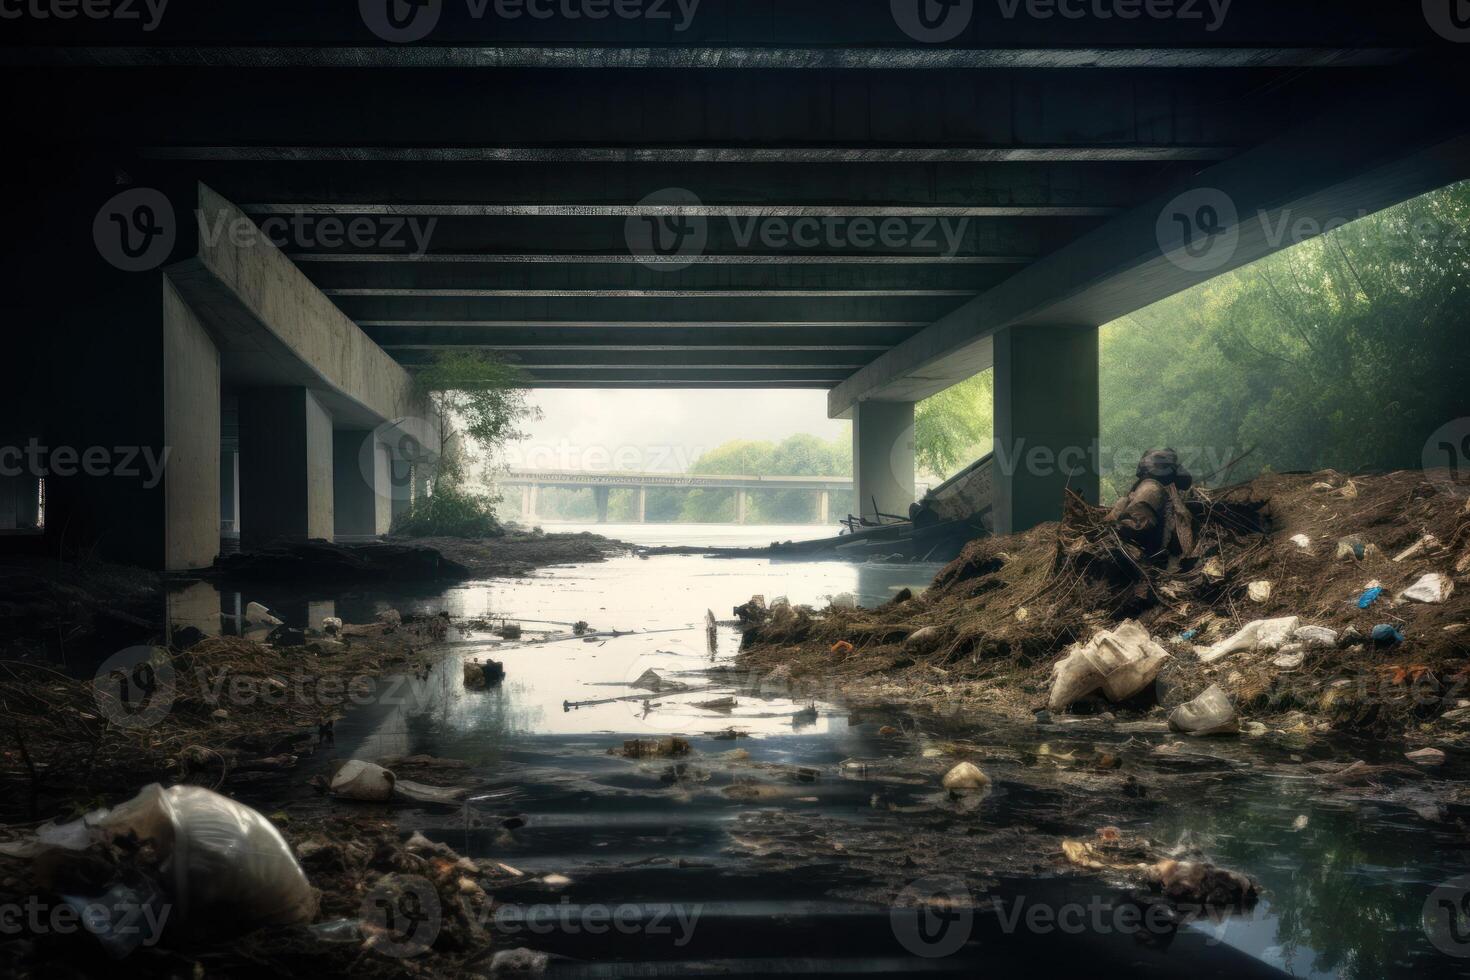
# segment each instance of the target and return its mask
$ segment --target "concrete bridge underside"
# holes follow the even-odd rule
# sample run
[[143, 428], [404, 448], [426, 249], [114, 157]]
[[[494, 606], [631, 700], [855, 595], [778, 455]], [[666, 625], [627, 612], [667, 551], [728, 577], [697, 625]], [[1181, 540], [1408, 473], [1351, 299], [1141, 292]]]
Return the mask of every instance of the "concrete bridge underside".
[[[113, 21], [40, 22], [0, 53], [0, 73], [24, 98], [6, 106], [12, 185], [29, 189], [19, 214], [43, 230], [5, 302], [19, 323], [56, 324], [69, 349], [94, 341], [100, 316], [127, 327], [102, 345], [121, 363], [143, 360], [148, 439], [162, 441], [169, 413], [195, 395], [165, 351], [181, 346], [158, 294], [179, 296], [218, 355], [222, 387], [295, 387], [317, 399], [343, 396], [330, 428], [362, 433], [402, 412], [407, 375], [441, 349], [491, 350], [518, 360], [539, 387], [826, 389], [830, 415], [853, 419], [857, 499], [900, 514], [913, 498], [913, 404], [981, 370], [995, 369], [998, 459], [1028, 448], [1090, 448], [1098, 432], [1097, 326], [1297, 241], [1273, 228], [1350, 220], [1470, 175], [1470, 123], [1462, 98], [1466, 48], [1433, 31], [1420, 5], [1237, 0], [1214, 26], [1193, 19], [1005, 16], [1006, 5], [977, 3], [965, 29], [941, 44], [917, 41], [901, 28], [888, 0], [702, 0], [693, 19], [480, 19], [449, 2], [422, 43], [382, 44], [352, 5], [308, 15], [284, 0], [224, 1], [174, 10], [148, 35]], [[237, 337], [199, 265], [210, 247], [185, 219], [167, 264], [147, 273], [122, 273], [100, 261], [88, 231], [98, 208], [123, 186], [158, 187], [185, 216], [205, 194], [277, 237], [267, 294], [304, 334], [361, 339], [375, 373], [344, 384], [329, 377], [338, 341], [282, 359]], [[1057, 514], [1062, 486], [1097, 495], [1097, 467], [1086, 456], [1043, 472], [1002, 466], [997, 474], [996, 529], [1020, 530]], [[294, 395], [237, 399], [242, 462], [251, 436], [284, 425], [308, 475], [351, 455]], [[327, 520], [308, 478], [280, 530], [317, 532]], [[83, 420], [50, 423], [21, 396], [8, 427], [80, 438]], [[1229, 256], [1207, 268], [1178, 258], [1202, 230], [1234, 240]], [[90, 390], [119, 404], [132, 393], [105, 363], [82, 375]], [[1239, 221], [1197, 230], [1201, 201], [1230, 201]], [[241, 503], [277, 481], [240, 473]], [[188, 495], [194, 477], [170, 475], [171, 495]], [[118, 439], [140, 425], [118, 420]]]

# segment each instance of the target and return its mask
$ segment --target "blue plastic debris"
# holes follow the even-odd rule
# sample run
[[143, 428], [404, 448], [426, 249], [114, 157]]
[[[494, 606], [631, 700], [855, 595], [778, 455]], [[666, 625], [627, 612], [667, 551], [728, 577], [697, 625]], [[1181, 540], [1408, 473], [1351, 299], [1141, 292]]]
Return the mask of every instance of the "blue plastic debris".
[[1365, 590], [1358, 599], [1357, 604], [1359, 609], [1368, 609], [1385, 591], [1383, 587], [1373, 587]]
[[1405, 637], [1401, 630], [1390, 624], [1379, 624], [1373, 628], [1372, 639], [1378, 646], [1392, 646], [1405, 642]]
[[1192, 629], [1183, 632], [1179, 634], [1178, 639], [1185, 642], [1192, 641], [1198, 634], [1198, 630]]

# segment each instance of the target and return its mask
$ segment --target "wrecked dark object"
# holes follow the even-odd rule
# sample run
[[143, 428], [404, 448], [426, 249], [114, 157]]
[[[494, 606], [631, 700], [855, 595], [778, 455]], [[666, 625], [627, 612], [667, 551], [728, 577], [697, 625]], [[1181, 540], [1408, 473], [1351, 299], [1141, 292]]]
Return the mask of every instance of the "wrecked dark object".
[[267, 642], [274, 646], [284, 648], [291, 648], [304, 646], [306, 642], [305, 630], [282, 625], [274, 628], [267, 636]]

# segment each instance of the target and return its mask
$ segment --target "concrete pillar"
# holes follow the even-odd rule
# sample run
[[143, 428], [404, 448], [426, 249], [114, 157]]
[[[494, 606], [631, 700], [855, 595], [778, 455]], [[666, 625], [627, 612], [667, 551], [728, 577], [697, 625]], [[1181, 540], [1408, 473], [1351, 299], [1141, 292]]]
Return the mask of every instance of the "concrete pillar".
[[735, 524], [744, 524], [746, 519], [747, 511], [747, 495], [745, 489], [737, 489], [735, 500]]
[[598, 524], [607, 523], [608, 519], [610, 492], [610, 488], [606, 487], [594, 487], [594, 496], [596, 505], [597, 517]]
[[818, 498], [818, 523], [824, 525], [830, 523], [830, 492], [824, 490], [819, 493]]
[[373, 431], [357, 430], [336, 430], [333, 434], [333, 472], [334, 534], [342, 538], [367, 538], [386, 533], [391, 519], [391, 470], [387, 452]]
[[249, 551], [277, 539], [332, 538], [334, 533], [333, 436], [331, 417], [312, 392], [300, 387], [250, 389], [240, 394], [241, 496], [240, 502], [242, 547]]
[[220, 522], [222, 536], [237, 536], [239, 529], [239, 451], [222, 451], [220, 458]]
[[523, 521], [529, 516], [531, 508], [530, 505], [530, 489], [529, 485], [523, 485], [520, 489], [520, 516]]
[[538, 499], [538, 487], [532, 483], [528, 489], [527, 505], [523, 519], [528, 523], [533, 522], [536, 518]]
[[1063, 490], [1070, 488], [1096, 504], [1099, 493], [1096, 446], [1099, 435], [1098, 331], [1092, 326], [1025, 326], [998, 331], [994, 340], [994, 431], [996, 462], [994, 486], [994, 526], [997, 534], [1015, 533], [1061, 517]]
[[853, 409], [853, 460], [857, 508], [860, 516], [876, 521], [875, 507], [884, 514], [906, 517], [915, 498], [914, 402], [859, 402]]
[[221, 406], [220, 353], [198, 317], [167, 278], [163, 284], [163, 433], [167, 456], [164, 478], [164, 569], [185, 570], [211, 565], [220, 551]]
[[647, 487], [641, 486], [636, 489], [636, 521], [641, 524], [646, 522]]

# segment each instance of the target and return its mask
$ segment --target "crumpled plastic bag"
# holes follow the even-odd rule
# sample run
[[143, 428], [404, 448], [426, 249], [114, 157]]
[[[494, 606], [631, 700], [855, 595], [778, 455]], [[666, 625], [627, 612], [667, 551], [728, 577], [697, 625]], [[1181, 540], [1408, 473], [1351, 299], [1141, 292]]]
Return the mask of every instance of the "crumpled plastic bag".
[[1171, 656], [1136, 622], [1129, 619], [1112, 631], [1100, 630], [1087, 644], [1078, 646], [1054, 668], [1049, 708], [1054, 712], [1064, 711], [1075, 702], [1099, 689], [1114, 703], [1124, 701], [1140, 692], [1155, 680], [1164, 663]]
[[1300, 618], [1296, 616], [1252, 621], [1231, 637], [1198, 653], [1199, 661], [1206, 663], [1211, 663], [1231, 653], [1246, 651], [1274, 652], [1289, 641], [1301, 624]]
[[1452, 579], [1438, 573], [1431, 573], [1423, 576], [1411, 586], [1398, 594], [1398, 600], [1435, 604], [1443, 602], [1453, 594], [1455, 588]]
[[81, 851], [93, 845], [127, 837], [150, 842], [157, 859], [155, 883], [169, 906], [168, 927], [193, 936], [218, 937], [243, 933], [258, 927], [309, 922], [316, 914], [319, 898], [278, 829], [258, 811], [206, 788], [184, 785], [165, 788], [155, 783], [144, 787], [134, 798], [110, 810], [99, 810], [71, 823], [42, 826], [33, 839], [5, 849], [10, 855], [44, 861], [57, 852]]
[[1168, 723], [1171, 730], [1198, 736], [1235, 733], [1239, 731], [1239, 717], [1233, 704], [1226, 693], [1217, 685], [1212, 685], [1192, 701], [1177, 706], [1168, 716]]

